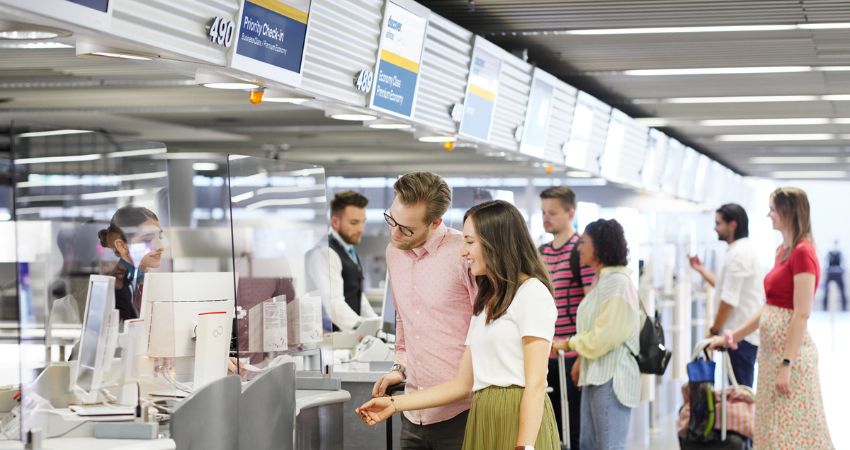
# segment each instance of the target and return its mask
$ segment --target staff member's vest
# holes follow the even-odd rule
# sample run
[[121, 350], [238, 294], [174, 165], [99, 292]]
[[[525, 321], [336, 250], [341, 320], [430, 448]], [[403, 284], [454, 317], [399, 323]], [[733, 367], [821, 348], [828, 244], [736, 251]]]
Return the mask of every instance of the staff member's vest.
[[[328, 237], [329, 248], [333, 250], [339, 256], [342, 266], [343, 290], [345, 301], [356, 314], [361, 314], [361, 302], [364, 278], [361, 267], [355, 262], [352, 259], [343, 246], [332, 236]], [[338, 331], [338, 327], [334, 326], [334, 331]]]

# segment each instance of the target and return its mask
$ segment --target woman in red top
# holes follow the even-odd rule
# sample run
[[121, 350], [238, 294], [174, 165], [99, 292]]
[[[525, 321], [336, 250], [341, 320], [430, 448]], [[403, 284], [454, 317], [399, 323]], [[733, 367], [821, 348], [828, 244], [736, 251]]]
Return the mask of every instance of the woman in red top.
[[817, 350], [806, 328], [820, 271], [812, 239], [808, 199], [804, 190], [789, 187], [776, 189], [771, 195], [769, 216], [775, 229], [781, 232], [784, 243], [777, 249], [774, 267], [765, 278], [766, 305], [735, 331], [727, 331], [712, 344], [713, 349], [724, 346], [735, 348], [737, 343], [758, 329], [762, 335], [758, 355], [758, 372], [754, 438], [754, 448], [767, 449], [833, 449], [825, 417], [819, 380]]

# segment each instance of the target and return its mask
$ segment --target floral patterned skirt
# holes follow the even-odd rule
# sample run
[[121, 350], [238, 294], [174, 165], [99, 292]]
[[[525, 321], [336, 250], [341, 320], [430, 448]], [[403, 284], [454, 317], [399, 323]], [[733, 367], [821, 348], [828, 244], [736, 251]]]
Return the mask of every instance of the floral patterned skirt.
[[784, 395], [777, 390], [775, 384], [784, 351], [786, 335], [793, 311], [788, 309], [767, 305], [760, 319], [759, 328], [761, 336], [761, 343], [758, 353], [758, 373], [755, 415], [754, 448], [759, 450], [790, 449], [833, 449], [824, 411], [819, 377], [817, 349], [808, 332], [804, 335], [800, 350], [800, 355], [791, 365], [790, 388], [790, 395]]

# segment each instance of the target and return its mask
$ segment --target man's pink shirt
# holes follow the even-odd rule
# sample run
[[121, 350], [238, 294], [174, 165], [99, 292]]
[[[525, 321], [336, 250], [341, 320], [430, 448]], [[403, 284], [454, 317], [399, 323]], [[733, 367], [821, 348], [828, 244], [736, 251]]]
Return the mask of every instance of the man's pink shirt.
[[[422, 247], [407, 251], [397, 249], [391, 245], [387, 246], [386, 257], [397, 315], [396, 330], [396, 362], [405, 366], [407, 379], [406, 392], [409, 393], [449, 381], [456, 375], [465, 347], [465, 342], [472, 315], [472, 306], [477, 290], [473, 277], [469, 273], [466, 262], [461, 256], [463, 241], [462, 233], [441, 224]], [[470, 408], [470, 397], [445, 406], [415, 411], [404, 411], [405, 416], [414, 424], [427, 425], [448, 420]]]

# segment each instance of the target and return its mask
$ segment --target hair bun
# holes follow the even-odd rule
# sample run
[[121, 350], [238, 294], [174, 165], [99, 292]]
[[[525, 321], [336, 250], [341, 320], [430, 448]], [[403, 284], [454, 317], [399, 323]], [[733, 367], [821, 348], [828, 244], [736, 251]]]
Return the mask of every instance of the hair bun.
[[99, 237], [100, 244], [102, 247], [106, 248], [108, 247], [107, 238], [108, 234], [108, 230], [106, 229], [102, 229], [97, 232], [98, 239]]

